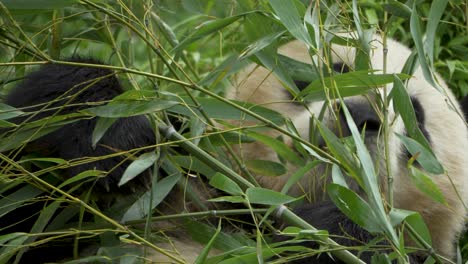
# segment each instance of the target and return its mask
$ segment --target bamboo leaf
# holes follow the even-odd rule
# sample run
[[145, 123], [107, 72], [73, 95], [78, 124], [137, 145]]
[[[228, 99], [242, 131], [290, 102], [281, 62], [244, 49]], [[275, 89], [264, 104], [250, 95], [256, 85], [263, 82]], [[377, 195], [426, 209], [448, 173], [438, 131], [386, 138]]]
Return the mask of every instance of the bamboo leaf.
[[77, 175], [72, 177], [73, 178], [68, 179], [59, 185], [57, 188], [61, 189], [66, 186], [76, 182], [83, 181], [84, 179], [91, 178], [101, 177], [106, 175], [104, 171], [94, 170], [89, 170], [82, 172]]
[[83, 110], [83, 112], [95, 115], [101, 117], [112, 118], [127, 117], [145, 114], [158, 112], [169, 108], [174, 106], [179, 103], [173, 101], [157, 100], [155, 99], [150, 101], [133, 101], [123, 102], [123, 100], [120, 100], [114, 103], [110, 103], [106, 105], [90, 108]]
[[434, 53], [435, 37], [437, 30], [438, 25], [447, 5], [448, 1], [446, 0], [439, 0], [435, 1], [432, 1], [431, 7], [429, 12], [427, 25], [426, 28], [426, 38], [424, 43], [425, 51], [428, 57], [431, 67], [433, 66], [434, 60]]
[[445, 172], [443, 167], [431, 151], [428, 150], [423, 146], [417, 142], [417, 141], [399, 134], [396, 134], [405, 146], [406, 148], [413, 157], [415, 157], [418, 162], [427, 172], [435, 174], [441, 174]]
[[195, 264], [201, 264], [206, 263], [206, 260], [208, 256], [208, 254], [214, 243], [216, 239], [221, 232], [221, 226], [222, 228], [221, 222], [221, 218], [219, 221], [218, 227], [213, 235], [209, 241], [205, 246], [202, 251], [198, 256], [195, 261]]
[[[133, 204], [129, 208], [123, 215], [121, 220], [122, 222], [133, 220], [142, 219], [163, 200], [172, 189], [175, 185], [182, 177], [182, 173], [170, 173], [168, 176], [159, 181], [155, 184], [153, 184], [152, 189], [143, 195]], [[168, 165], [163, 165], [163, 168], [167, 169]]]
[[394, 76], [394, 85], [390, 95], [393, 97], [393, 103], [395, 112], [400, 114], [405, 125], [406, 130], [410, 137], [414, 139], [420, 144], [430, 151], [431, 150], [430, 145], [417, 125], [418, 123], [411, 100], [401, 80], [396, 76]]
[[332, 183], [327, 186], [327, 191], [330, 198], [341, 211], [354, 222], [371, 233], [384, 231], [376, 218], [376, 217], [368, 203], [352, 191], [342, 186], [337, 184]]
[[246, 163], [247, 167], [252, 171], [259, 175], [266, 176], [279, 176], [284, 175], [287, 171], [286, 167], [280, 163], [268, 160], [247, 160]]
[[238, 203], [245, 203], [246, 200], [241, 196], [220, 196], [222, 197], [218, 197], [211, 199], [207, 200], [210, 202], [221, 202]]
[[239, 15], [233, 16], [214, 20], [208, 21], [196, 27], [194, 32], [189, 36], [183, 40], [174, 48], [174, 52], [178, 52], [194, 42], [202, 38], [220, 30], [232, 24], [247, 14], [241, 14]]
[[395, 16], [401, 17], [407, 19], [409, 19], [411, 15], [411, 8], [410, 8], [406, 5], [403, 3], [399, 2], [395, 0], [389, 0], [388, 3], [384, 3], [383, 6], [384, 10], [391, 14]]
[[425, 174], [424, 172], [413, 166], [409, 166], [409, 175], [411, 180], [416, 187], [422, 192], [433, 199], [434, 200], [445, 205], [449, 205], [448, 204], [445, 199], [443, 194], [439, 188], [430, 177]]
[[392, 208], [390, 212], [388, 213], [394, 227], [401, 225], [404, 221], [412, 227], [417, 233], [419, 235], [424, 239], [424, 241], [430, 245], [432, 245], [432, 241], [429, 230], [423, 219], [419, 213], [412, 211], [404, 210], [402, 209]]
[[377, 219], [376, 220], [381, 228], [390, 238], [395, 245], [399, 244], [398, 238], [387, 217], [383, 204], [379, 188], [379, 184], [377, 181], [378, 177], [376, 174], [372, 159], [368, 151], [352, 118], [345, 104], [343, 104], [342, 107], [348, 127], [350, 131], [356, 147], [358, 157], [360, 161], [361, 165], [359, 169], [359, 175], [368, 198], [369, 203], [373, 212]]
[[0, 104], [0, 120], [5, 120], [22, 115], [24, 112], [17, 109], [11, 106], [1, 103]]
[[[217, 119], [240, 120], [257, 120], [242, 111], [232, 106], [218, 100], [211, 98], [207, 98], [197, 97], [196, 100], [202, 105], [204, 110], [210, 118]], [[284, 119], [281, 114], [277, 112], [264, 107], [248, 103], [233, 100], [231, 101], [273, 122], [278, 125], [284, 124]], [[171, 107], [168, 111], [192, 117], [196, 114], [195, 117], [199, 116], [200, 118], [201, 114], [198, 109], [194, 108], [188, 108], [186, 103], [183, 103], [183, 105], [178, 105]], [[181, 97], [184, 102], [190, 102], [191, 100], [186, 97]]]
[[432, 73], [426, 59], [426, 54], [424, 48], [423, 41], [423, 36], [421, 28], [420, 19], [418, 12], [417, 13], [416, 0], [413, 4], [412, 11], [410, 19], [410, 30], [418, 55], [419, 62], [425, 79], [427, 81], [435, 88], [438, 88], [438, 85], [434, 81]]
[[245, 59], [256, 53], [261, 50], [267, 47], [273, 43], [279, 38], [287, 31], [283, 30], [281, 31], [275, 32], [268, 35], [259, 39], [256, 41], [250, 44], [243, 50], [239, 56], [239, 60]]
[[292, 1], [276, 0], [270, 0], [269, 2], [279, 19], [288, 30], [295, 38], [300, 40], [306, 43], [309, 47], [313, 47], [313, 44], [309, 34], [295, 5], [290, 2]]
[[158, 158], [158, 155], [154, 152], [149, 152], [141, 155], [128, 166], [125, 171], [118, 184], [119, 187], [125, 184], [133, 179], [149, 168], [154, 165], [154, 164]]
[[280, 193], [287, 194], [289, 190], [292, 186], [298, 182], [310, 171], [316, 166], [321, 163], [318, 159], [308, 163], [304, 166], [300, 168], [292, 175], [288, 179], [286, 183], [283, 187]]
[[226, 176], [218, 172], [210, 179], [209, 184], [214, 187], [227, 193], [234, 195], [242, 195], [243, 193], [242, 189], [232, 180], [230, 179]]
[[289, 196], [272, 190], [259, 187], [251, 187], [247, 189], [246, 194], [247, 198], [249, 202], [254, 204], [271, 205], [279, 205], [291, 202], [297, 199]]
[[97, 119], [95, 127], [92, 134], [92, 147], [95, 148], [97, 144], [102, 138], [106, 132], [117, 120], [116, 118], [106, 118], [102, 117]]
[[304, 166], [304, 159], [299, 156], [290, 146], [279, 140], [266, 135], [251, 131], [246, 133], [247, 136], [256, 140], [269, 147], [275, 151], [282, 159], [286, 160], [291, 163], [300, 166]]
[[[385, 85], [393, 82], [394, 80], [393, 74], [373, 74], [366, 71], [355, 71], [343, 74], [327, 77], [322, 80], [315, 80], [302, 91], [298, 95], [299, 98], [303, 98], [310, 101], [321, 101], [327, 99], [325, 94], [324, 87], [336, 87], [341, 97], [346, 97], [363, 94], [372, 89], [380, 88]], [[401, 78], [406, 79], [410, 77], [409, 75], [401, 74], [397, 74]], [[330, 99], [337, 99], [337, 97], [333, 97], [333, 94], [339, 94], [337, 93], [330, 93]]]

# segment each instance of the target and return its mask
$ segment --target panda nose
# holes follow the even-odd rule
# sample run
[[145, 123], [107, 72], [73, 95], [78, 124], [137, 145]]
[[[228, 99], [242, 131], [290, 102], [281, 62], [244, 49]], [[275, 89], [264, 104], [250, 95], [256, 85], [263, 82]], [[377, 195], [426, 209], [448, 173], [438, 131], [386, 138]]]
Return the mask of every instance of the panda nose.
[[[366, 134], [374, 133], [378, 133], [380, 128], [381, 124], [380, 118], [370, 104], [360, 103], [348, 103], [347, 101], [346, 105], [359, 131], [362, 132], [364, 129]], [[342, 119], [347, 125], [343, 110], [340, 108], [340, 116], [344, 119]], [[345, 132], [349, 133], [349, 129], [346, 124], [347, 131]]]

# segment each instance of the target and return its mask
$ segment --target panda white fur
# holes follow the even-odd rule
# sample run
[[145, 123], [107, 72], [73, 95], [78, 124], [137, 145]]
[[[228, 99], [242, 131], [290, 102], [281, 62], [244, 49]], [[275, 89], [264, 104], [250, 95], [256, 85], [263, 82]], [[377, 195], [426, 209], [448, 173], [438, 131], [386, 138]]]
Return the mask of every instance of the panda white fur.
[[[390, 165], [394, 180], [394, 207], [416, 211], [422, 215], [431, 233], [434, 249], [441, 255], [453, 259], [455, 255], [455, 244], [464, 227], [466, 213], [465, 204], [468, 200], [468, 134], [467, 127], [455, 98], [441, 78], [435, 75], [444, 92], [440, 92], [425, 80], [421, 69], [418, 68], [408, 83], [407, 90], [421, 116], [423, 124], [419, 124], [430, 143], [433, 151], [446, 171], [446, 175], [430, 175], [440, 189], [448, 203], [448, 207], [438, 203], [420, 191], [411, 183], [408, 173], [405, 148], [394, 133], [405, 134], [405, 129], [401, 118], [397, 116], [390, 126], [389, 141]], [[238, 75], [233, 86], [227, 93], [229, 98], [261, 105], [276, 110], [291, 120], [303, 138], [307, 138], [311, 116], [318, 116], [324, 102], [316, 102], [308, 104], [308, 111], [303, 105], [292, 102], [291, 97], [281, 83], [269, 70], [252, 64]], [[316, 198], [323, 197], [324, 181], [324, 168], [319, 166], [303, 178], [296, 188], [292, 189], [291, 194], [298, 195], [310, 193]], [[411, 52], [407, 47], [389, 38], [387, 45], [388, 49], [387, 62], [387, 73], [400, 73]], [[378, 164], [381, 188], [385, 194], [387, 174], [382, 150], [383, 142], [375, 135], [366, 135], [366, 145]], [[276, 153], [260, 143], [243, 144], [239, 149], [244, 160], [257, 159], [265, 159], [279, 161]], [[293, 41], [279, 48], [279, 53], [301, 62], [312, 63], [306, 46], [298, 41]], [[343, 65], [350, 68], [354, 68], [355, 48], [332, 44], [332, 62], [338, 66]], [[378, 35], [371, 43], [372, 48], [370, 56], [371, 68], [380, 72], [383, 68], [383, 54], [382, 41]], [[256, 176], [257, 181], [266, 187], [279, 191], [296, 168], [292, 165], [288, 165], [288, 174], [272, 181], [272, 177]], [[352, 113], [354, 107], [361, 107], [369, 104], [363, 95], [343, 99]], [[389, 120], [394, 120], [395, 114], [390, 103]], [[324, 122], [333, 122], [331, 114], [326, 113]], [[266, 134], [275, 137], [280, 134], [276, 131], [271, 130]], [[455, 102], [455, 109], [449, 106], [449, 102]], [[291, 139], [285, 139], [286, 143], [292, 146]], [[310, 209], [306, 214], [315, 214]]]

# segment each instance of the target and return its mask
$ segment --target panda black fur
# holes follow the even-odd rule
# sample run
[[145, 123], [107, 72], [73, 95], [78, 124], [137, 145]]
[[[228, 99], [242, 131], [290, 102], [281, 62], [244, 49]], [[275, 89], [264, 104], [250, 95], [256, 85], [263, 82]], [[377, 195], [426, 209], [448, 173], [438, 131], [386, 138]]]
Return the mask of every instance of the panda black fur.
[[[31, 74], [7, 96], [5, 103], [29, 113], [36, 111], [41, 111], [34, 115], [14, 119], [14, 123], [20, 123], [26, 120], [32, 121], [53, 115], [67, 114], [91, 107], [88, 103], [108, 101], [119, 95], [124, 91], [114, 73], [108, 69], [58, 64], [47, 64]], [[133, 116], [135, 117], [120, 118], [112, 125], [94, 148], [91, 141], [91, 136], [96, 124], [96, 118], [81, 120], [65, 126], [39, 139], [29, 143], [25, 150], [38, 152], [46, 156], [54, 156], [69, 160], [87, 157], [98, 157], [108, 155], [118, 151], [125, 151], [156, 144], [154, 133], [149, 121], [143, 116]], [[148, 184], [150, 174], [146, 173], [129, 184], [119, 188], [117, 184], [120, 178], [129, 162], [124, 162], [122, 156], [117, 156], [68, 168], [66, 174], [71, 177], [84, 171], [94, 169], [109, 172], [107, 176], [99, 179], [98, 186], [102, 191], [107, 191], [127, 193], [132, 189], [140, 189]], [[103, 64], [91, 59], [72, 59], [71, 62], [90, 64]], [[60, 108], [66, 103], [72, 106]]]
[[[440, 92], [425, 80], [421, 69], [417, 69], [406, 87], [413, 103], [420, 128], [430, 143], [433, 151], [446, 170], [446, 175], [432, 175], [433, 181], [439, 186], [449, 206], [441, 205], [425, 195], [414, 186], [409, 179], [407, 168], [407, 152], [394, 133], [405, 134], [405, 129], [400, 117], [396, 116], [390, 103], [388, 111], [391, 122], [389, 140], [390, 165], [394, 180], [394, 207], [420, 212], [428, 226], [436, 252], [450, 259], [454, 259], [456, 241], [464, 228], [466, 212], [464, 204], [468, 201], [468, 133], [466, 124], [458, 113], [462, 113], [453, 95], [441, 78], [435, 75], [444, 92]], [[289, 94], [278, 79], [267, 69], [252, 64], [237, 76], [231, 89], [227, 93], [229, 98], [266, 106], [281, 113], [291, 120], [302, 137], [308, 138], [310, 119], [314, 115], [318, 117], [324, 102], [314, 102], [307, 105], [307, 109], [299, 104], [292, 102]], [[331, 234], [340, 235], [348, 234], [368, 243], [372, 236], [350, 221], [327, 199], [321, 202], [327, 180], [323, 180], [326, 172], [324, 167], [318, 166], [308, 174], [289, 193], [296, 196], [305, 195], [316, 202], [296, 209], [298, 214], [318, 228], [329, 230]], [[380, 188], [385, 194], [387, 174], [381, 141], [377, 138], [378, 132], [367, 133], [365, 142], [376, 165], [380, 179]], [[398, 42], [388, 39], [387, 73], [400, 73], [411, 51]], [[340, 68], [339, 72], [345, 72], [354, 67], [355, 49], [351, 47], [332, 45], [333, 68]], [[280, 162], [275, 152], [260, 143], [243, 144], [238, 150], [245, 161], [260, 158]], [[356, 123], [370, 121], [375, 122], [375, 113], [360, 110], [359, 114], [353, 114], [354, 108], [370, 109], [368, 100], [362, 96], [354, 96], [344, 100]], [[280, 47], [279, 53], [301, 62], [310, 64], [311, 60], [305, 45], [297, 40]], [[288, 173], [272, 181], [270, 177], [258, 175], [255, 179], [265, 187], [280, 190], [297, 168], [288, 164]], [[383, 69], [383, 51], [380, 37], [376, 36], [371, 43], [372, 48], [370, 58], [372, 69], [379, 71]], [[335, 263], [323, 253], [319, 258], [313, 257], [297, 261], [297, 263]], [[323, 122], [331, 127], [334, 120], [328, 109]], [[414, 255], [411, 263], [422, 263], [420, 256]], [[344, 245], [357, 245], [356, 242], [339, 239]], [[266, 133], [273, 137], [279, 136], [278, 132], [271, 130]], [[371, 256], [365, 253], [360, 256], [368, 263]], [[447, 102], [455, 102], [455, 111]], [[366, 131], [379, 129], [372, 125]], [[292, 146], [292, 142], [285, 139], [286, 143]], [[295, 82], [304, 86], [308, 83]], [[392, 88], [388, 85], [388, 92]]]
[[[36, 71], [30, 74], [8, 94], [5, 103], [24, 111], [27, 115], [8, 120], [17, 124], [33, 121], [55, 115], [74, 113], [86, 108], [92, 107], [93, 103], [108, 101], [124, 92], [117, 78], [111, 70], [100, 68], [58, 64], [48, 64], [42, 66]], [[85, 118], [64, 126], [38, 139], [28, 143], [22, 148], [20, 158], [23, 154], [38, 153], [43, 157], [59, 157], [68, 161], [83, 158], [98, 157], [148, 146], [154, 146], [156, 142], [154, 132], [148, 119], [144, 115], [117, 119], [110, 127], [93, 149], [91, 138], [96, 122], [96, 118]], [[117, 199], [128, 198], [149, 188], [150, 172], [146, 171], [126, 184], [119, 187], [118, 183], [130, 161], [127, 155], [118, 155], [112, 157], [90, 162], [67, 168], [62, 174], [67, 177], [71, 177], [88, 170], [96, 169], [106, 173], [105, 177], [99, 177], [96, 182], [92, 181], [82, 185], [82, 189], [87, 190], [92, 189], [101, 210], [106, 210]], [[39, 211], [44, 207], [46, 202], [34, 202], [23, 204], [24, 201], [11, 201], [22, 205], [15, 210], [0, 218], [0, 234], [15, 232], [30, 232], [32, 225], [37, 219]], [[44, 246], [30, 249], [21, 259], [24, 263], [41, 263], [66, 259], [73, 255], [73, 241], [64, 239], [59, 242], [52, 241]], [[103, 64], [96, 60], [75, 58], [70, 62], [92, 64]], [[94, 242], [83, 239], [79, 248], [87, 247]], [[2, 130], [4, 136], [14, 136], [16, 129], [8, 131]], [[11, 156], [18, 155], [14, 149]], [[143, 153], [134, 153], [138, 155]]]

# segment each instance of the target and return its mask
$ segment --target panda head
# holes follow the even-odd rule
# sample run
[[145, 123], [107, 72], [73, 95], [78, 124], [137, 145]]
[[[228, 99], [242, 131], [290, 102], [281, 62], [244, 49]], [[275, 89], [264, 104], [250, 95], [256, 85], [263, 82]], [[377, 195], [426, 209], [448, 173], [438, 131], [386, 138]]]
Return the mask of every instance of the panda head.
[[[340, 101], [316, 101], [305, 104], [297, 103], [282, 83], [270, 70], [251, 64], [235, 78], [233, 88], [226, 92], [229, 98], [249, 102], [267, 107], [282, 113], [285, 117], [291, 120], [301, 137], [309, 139], [311, 118], [318, 118], [325, 108], [322, 121], [337, 134], [348, 136], [350, 131], [338, 131], [337, 126], [343, 117], [335, 105], [345, 104], [358, 128], [365, 129], [364, 141], [375, 163], [375, 168], [380, 179], [380, 189], [385, 194], [389, 177], [393, 179], [394, 199], [393, 203], [395, 207], [419, 212], [423, 217], [432, 235], [434, 248], [443, 255], [451, 257], [454, 253], [454, 241], [463, 229], [466, 211], [463, 205], [468, 199], [468, 132], [456, 99], [441, 78], [437, 74], [433, 75], [439, 85], [438, 90], [425, 80], [422, 70], [418, 67], [406, 84], [406, 90], [411, 100], [419, 127], [430, 145], [433, 152], [444, 168], [444, 173], [437, 175], [428, 174], [442, 193], [448, 205], [437, 203], [413, 184], [409, 176], [408, 161], [413, 157], [406, 149], [398, 135], [408, 135], [400, 114], [396, 112], [391, 101], [386, 109], [381, 109], [383, 98], [391, 95], [392, 83], [363, 95], [347, 97]], [[385, 58], [381, 37], [375, 36], [369, 43], [369, 69], [377, 73], [382, 73], [385, 64], [386, 73], [400, 73], [412, 51], [407, 47], [391, 39], [387, 39], [387, 49]], [[324, 198], [324, 187], [331, 177], [326, 176], [331, 170], [324, 165], [319, 165], [301, 179], [297, 186], [291, 189], [291, 194], [300, 195], [305, 193], [313, 200]], [[345, 74], [355, 69], [356, 48], [351, 46], [332, 44], [329, 68], [336, 72]], [[300, 62], [312, 64], [307, 47], [300, 41], [293, 41], [279, 48], [278, 53]], [[247, 160], [260, 157], [275, 161], [280, 161], [275, 152], [260, 143], [250, 143], [239, 148], [243, 158]], [[294, 165], [286, 164], [288, 171], [284, 176], [274, 178], [257, 175], [258, 182], [266, 187], [281, 190], [289, 178], [297, 169]], [[388, 137], [385, 142], [381, 127], [384, 110], [388, 113]], [[299, 89], [307, 87], [308, 83], [294, 80]], [[277, 137], [281, 134], [273, 130], [265, 132], [272, 137]], [[359, 192], [357, 184], [350, 184], [352, 189]], [[293, 146], [292, 140], [285, 138], [285, 143]]]

